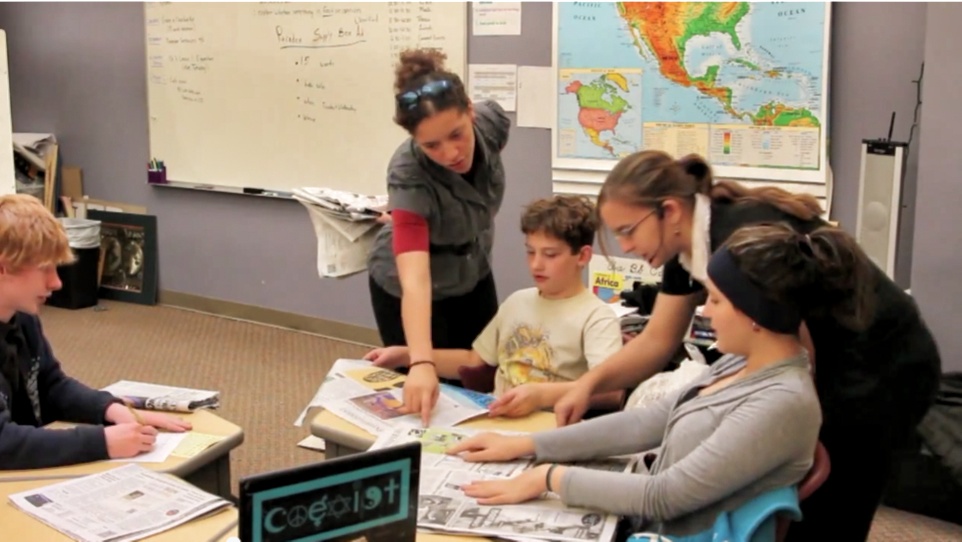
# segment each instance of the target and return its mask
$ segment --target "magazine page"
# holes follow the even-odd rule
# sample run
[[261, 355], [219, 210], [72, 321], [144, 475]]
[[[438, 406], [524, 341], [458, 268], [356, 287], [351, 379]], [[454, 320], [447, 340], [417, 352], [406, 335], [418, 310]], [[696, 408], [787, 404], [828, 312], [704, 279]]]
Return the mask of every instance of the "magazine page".
[[70, 537], [81, 542], [124, 542], [138, 540], [153, 534], [164, 531], [210, 512], [231, 505], [225, 500], [200, 490], [172, 476], [153, 472], [138, 465], [132, 464], [108, 471], [10, 495], [10, 502], [22, 511]]
[[[499, 506], [485, 506], [466, 496], [460, 488], [471, 481], [509, 479], [536, 465], [532, 457], [508, 462], [474, 463], [445, 453], [454, 444], [481, 431], [462, 428], [433, 428], [394, 428], [380, 435], [371, 450], [413, 441], [422, 442], [422, 453], [418, 513], [418, 527], [425, 530], [502, 538], [520, 541], [541, 540], [564, 541], [608, 541], [613, 539], [619, 516], [586, 509], [567, 507], [552, 493], [539, 500], [519, 504]], [[630, 471], [633, 466], [633, 456], [568, 463], [572, 466], [624, 472]], [[524, 433], [498, 432], [507, 435], [516, 435]]]
[[210, 408], [214, 409], [219, 407], [219, 392], [215, 391], [175, 387], [146, 383], [122, 380], [108, 386], [102, 389], [118, 397], [128, 400], [133, 407], [148, 410], [171, 411], [189, 413], [201, 408]]

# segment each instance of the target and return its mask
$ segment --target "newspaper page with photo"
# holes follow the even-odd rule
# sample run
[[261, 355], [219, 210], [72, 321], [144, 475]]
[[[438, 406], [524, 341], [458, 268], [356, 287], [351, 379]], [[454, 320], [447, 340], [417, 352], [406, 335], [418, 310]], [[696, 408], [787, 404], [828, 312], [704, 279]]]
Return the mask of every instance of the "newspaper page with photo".
[[[421, 441], [422, 452], [418, 514], [418, 528], [425, 530], [486, 536], [522, 541], [540, 540], [605, 542], [612, 539], [617, 528], [618, 516], [587, 509], [567, 507], [554, 495], [521, 504], [492, 506], [480, 505], [472, 498], [466, 496], [460, 488], [471, 481], [506, 479], [511, 478], [536, 465], [532, 457], [508, 462], [471, 463], [445, 453], [448, 448], [457, 442], [480, 432], [463, 428], [395, 428], [381, 435], [370, 449], [373, 450], [412, 441]], [[633, 457], [588, 461], [568, 464], [575, 466], [629, 473], [633, 467]]]
[[102, 391], [106, 391], [117, 397], [128, 400], [133, 407], [141, 409], [189, 413], [201, 408], [219, 409], [220, 394], [216, 391], [201, 390], [122, 380], [105, 387]]
[[174, 527], [213, 511], [230, 506], [230, 502], [198, 489], [174, 476], [154, 472], [134, 464], [10, 495], [9, 500], [15, 507], [75, 540], [82, 542], [125, 542], [139, 540]]
[[[371, 433], [377, 434], [396, 426], [421, 426], [420, 414], [403, 414], [400, 410], [403, 400], [404, 374], [378, 367], [367, 361], [359, 360], [339, 359], [334, 364], [310, 402], [295, 421], [296, 426], [302, 425], [310, 409], [318, 407], [324, 408]], [[432, 415], [432, 426], [449, 427], [488, 413], [488, 406], [494, 398], [488, 395], [444, 385]]]

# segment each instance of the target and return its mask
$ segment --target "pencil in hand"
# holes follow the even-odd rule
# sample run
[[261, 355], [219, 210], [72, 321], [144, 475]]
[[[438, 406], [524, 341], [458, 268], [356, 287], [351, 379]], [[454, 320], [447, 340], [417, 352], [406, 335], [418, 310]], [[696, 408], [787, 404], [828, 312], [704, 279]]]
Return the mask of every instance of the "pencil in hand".
[[137, 423], [141, 425], [145, 425], [144, 421], [140, 415], [133, 407], [131, 402], [127, 399], [123, 399], [124, 403], [130, 412], [134, 417]]

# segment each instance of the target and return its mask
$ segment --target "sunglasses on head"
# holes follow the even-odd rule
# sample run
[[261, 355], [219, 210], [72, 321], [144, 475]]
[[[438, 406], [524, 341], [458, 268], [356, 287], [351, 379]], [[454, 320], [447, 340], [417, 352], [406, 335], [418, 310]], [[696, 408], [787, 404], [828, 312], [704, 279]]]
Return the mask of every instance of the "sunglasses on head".
[[411, 110], [416, 108], [421, 101], [422, 97], [435, 98], [454, 88], [453, 83], [447, 79], [443, 79], [429, 82], [417, 89], [407, 91], [397, 95], [396, 99], [399, 106], [405, 109]]

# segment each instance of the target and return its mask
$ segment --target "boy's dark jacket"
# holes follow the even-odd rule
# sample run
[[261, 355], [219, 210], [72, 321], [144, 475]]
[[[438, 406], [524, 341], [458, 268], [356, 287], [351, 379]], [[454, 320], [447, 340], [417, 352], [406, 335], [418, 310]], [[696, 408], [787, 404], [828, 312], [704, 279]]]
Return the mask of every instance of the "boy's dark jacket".
[[[104, 429], [106, 408], [112, 403], [120, 401], [108, 393], [92, 389], [66, 375], [62, 370], [43, 334], [39, 318], [25, 313], [16, 313], [13, 323], [21, 330], [26, 341], [27, 356], [19, 356], [20, 383], [15, 388], [0, 372], [0, 470], [44, 468], [108, 459]], [[65, 430], [50, 430], [39, 427], [57, 420], [92, 424]]]

